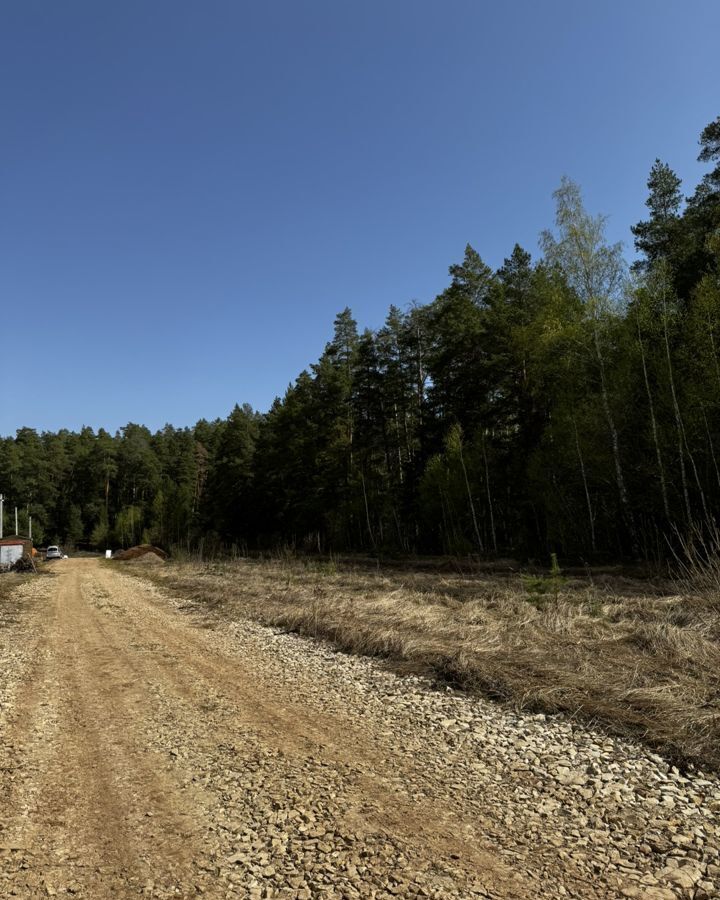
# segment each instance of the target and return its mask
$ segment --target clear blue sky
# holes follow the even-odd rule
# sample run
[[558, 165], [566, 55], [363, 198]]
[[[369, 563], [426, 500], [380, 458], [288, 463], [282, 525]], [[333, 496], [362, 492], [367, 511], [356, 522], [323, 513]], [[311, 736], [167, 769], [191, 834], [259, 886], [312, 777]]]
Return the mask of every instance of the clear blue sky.
[[264, 410], [316, 358], [331, 335], [334, 314], [349, 304], [361, 327], [380, 327], [390, 303], [427, 302], [447, 284], [447, 269], [471, 242], [493, 268], [520, 242], [535, 255], [539, 231], [553, 222], [552, 192], [564, 173], [582, 184], [588, 209], [610, 215], [610, 237], [631, 243], [629, 226], [643, 216], [647, 174], [656, 155], [674, 166], [689, 193], [705, 169], [695, 161], [699, 132], [720, 113], [720, 4], [715, 0], [611, 0], [592, 4], [568, 0], [500, 4], [475, 0], [277, 0], [265, 3], [236, 0], [4, 0], [0, 4], [0, 315], [3, 386], [0, 396], [0, 435], [25, 425], [44, 430], [103, 426], [113, 431], [130, 420], [157, 427], [226, 415], [236, 401]]

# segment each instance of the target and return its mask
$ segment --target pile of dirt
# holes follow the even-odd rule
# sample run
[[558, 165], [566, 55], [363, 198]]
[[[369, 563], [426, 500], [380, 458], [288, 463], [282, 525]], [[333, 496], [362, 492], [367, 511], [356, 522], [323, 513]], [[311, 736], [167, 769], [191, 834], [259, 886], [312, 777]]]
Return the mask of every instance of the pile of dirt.
[[153, 560], [161, 562], [167, 559], [167, 553], [161, 549], [149, 544], [142, 544], [118, 552], [113, 555], [113, 559], [118, 559], [123, 561], [138, 560], [147, 558], [151, 565]]
[[143, 567], [148, 567], [163, 566], [166, 562], [160, 557], [153, 552], [149, 552], [140, 556], [130, 559], [129, 562], [132, 566]]

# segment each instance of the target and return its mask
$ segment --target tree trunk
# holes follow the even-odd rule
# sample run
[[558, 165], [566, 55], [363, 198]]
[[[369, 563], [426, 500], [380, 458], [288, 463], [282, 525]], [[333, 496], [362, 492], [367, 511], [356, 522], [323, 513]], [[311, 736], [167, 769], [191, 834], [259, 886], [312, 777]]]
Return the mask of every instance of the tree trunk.
[[594, 344], [600, 372], [602, 402], [606, 420], [610, 434], [614, 462], [616, 481], [622, 509], [626, 519], [633, 545], [633, 551], [637, 552], [637, 541], [635, 531], [634, 518], [630, 506], [624, 479], [619, 447], [619, 441], [616, 427], [610, 406], [605, 374], [605, 365], [598, 330], [597, 322], [595, 322], [593, 329]]
[[578, 456], [588, 512], [591, 540], [591, 548], [594, 554], [596, 551], [596, 540], [593, 510], [588, 485], [585, 466], [579, 440], [579, 436], [575, 417], [573, 416], [573, 422], [575, 437], [576, 448]]
[[497, 554], [498, 549], [491, 492], [489, 473], [489, 468], [486, 450], [485, 439], [485, 433], [482, 434], [482, 447], [484, 463], [485, 473], [486, 490], [488, 502], [488, 506], [490, 518], [491, 534], [494, 552]]
[[663, 505], [666, 518], [669, 523], [670, 517], [670, 512], [667, 492], [667, 488], [658, 435], [658, 430], [652, 394], [650, 386], [646, 362], [645, 352], [639, 320], [637, 322], [638, 339], [641, 355], [642, 366], [649, 406], [652, 430], [657, 459]]
[[470, 486], [462, 448], [462, 439], [459, 440], [459, 456], [464, 477], [468, 500], [471, 512], [474, 530], [479, 551], [483, 553], [483, 543], [480, 534], [477, 520], [475, 507]]
[[688, 525], [692, 520], [692, 516], [685, 463], [685, 450], [684, 433], [678, 400], [677, 400], [667, 324], [667, 312], [665, 292], [664, 286], [662, 292], [663, 320], [663, 331], [667, 368], [677, 434], [681, 481]]
[[376, 550], [376, 542], [371, 525], [368, 501], [365, 480], [364, 473], [361, 469], [361, 479], [363, 494], [366, 518], [367, 529], [373, 549]]

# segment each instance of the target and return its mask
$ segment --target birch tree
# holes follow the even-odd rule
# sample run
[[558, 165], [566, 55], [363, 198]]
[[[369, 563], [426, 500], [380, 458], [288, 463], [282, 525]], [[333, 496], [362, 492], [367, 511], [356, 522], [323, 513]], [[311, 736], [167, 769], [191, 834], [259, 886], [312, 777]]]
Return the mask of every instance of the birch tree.
[[568, 178], [563, 178], [560, 186], [554, 193], [556, 204], [556, 235], [547, 229], [541, 236], [541, 245], [547, 262], [561, 269], [569, 284], [583, 303], [590, 326], [593, 351], [598, 369], [602, 406], [613, 456], [615, 480], [622, 510], [632, 539], [635, 544], [634, 519], [630, 505], [622, 460], [618, 430], [610, 400], [610, 391], [605, 333], [610, 320], [620, 312], [627, 273], [621, 243], [609, 244], [605, 236], [606, 217], [600, 215], [593, 217], [584, 208], [579, 186]]

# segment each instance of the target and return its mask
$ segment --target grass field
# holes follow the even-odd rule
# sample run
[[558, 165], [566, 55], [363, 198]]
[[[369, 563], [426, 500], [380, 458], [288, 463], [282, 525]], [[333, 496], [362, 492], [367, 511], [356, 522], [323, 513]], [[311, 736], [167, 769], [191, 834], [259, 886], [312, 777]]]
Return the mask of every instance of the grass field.
[[636, 580], [612, 575], [563, 578], [416, 570], [410, 567], [376, 571], [368, 567], [317, 562], [242, 560], [211, 564], [173, 563], [140, 571], [198, 605], [229, 617], [244, 616], [331, 642], [344, 651], [386, 658], [401, 670], [427, 673], [454, 685], [527, 710], [565, 713], [641, 740], [678, 763], [693, 763], [706, 768], [720, 769], [720, 608], [711, 595], [693, 596], [668, 582]]

